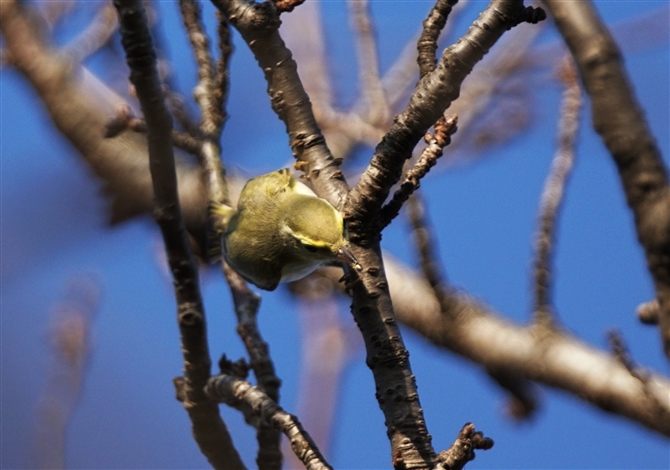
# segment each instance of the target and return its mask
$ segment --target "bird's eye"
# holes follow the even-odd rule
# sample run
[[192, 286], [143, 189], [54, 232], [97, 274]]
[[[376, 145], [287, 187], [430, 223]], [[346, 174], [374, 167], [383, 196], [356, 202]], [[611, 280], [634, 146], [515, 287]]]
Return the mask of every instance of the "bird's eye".
[[304, 244], [301, 246], [303, 246], [305, 250], [311, 253], [313, 253], [317, 252], [318, 248], [312, 245]]

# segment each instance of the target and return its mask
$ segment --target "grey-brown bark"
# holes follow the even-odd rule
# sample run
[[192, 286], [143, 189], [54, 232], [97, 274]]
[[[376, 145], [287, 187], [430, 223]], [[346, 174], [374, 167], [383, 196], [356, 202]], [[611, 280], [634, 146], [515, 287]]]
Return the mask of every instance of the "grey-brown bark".
[[665, 353], [670, 359], [670, 187], [668, 181], [668, 169], [663, 160], [656, 142], [649, 129], [643, 112], [637, 102], [625, 69], [619, 48], [590, 1], [568, 2], [557, 0], [544, 0], [574, 58], [583, 84], [590, 99], [594, 130], [599, 133], [616, 164], [628, 204], [634, 215], [638, 238], [645, 251], [648, 267], [653, 280], [659, 305], [659, 325]]

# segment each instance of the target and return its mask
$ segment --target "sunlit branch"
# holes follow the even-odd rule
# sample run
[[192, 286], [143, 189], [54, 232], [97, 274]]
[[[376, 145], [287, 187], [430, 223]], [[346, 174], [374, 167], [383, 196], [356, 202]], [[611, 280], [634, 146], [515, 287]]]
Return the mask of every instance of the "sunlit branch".
[[355, 39], [359, 72], [359, 80], [362, 98], [365, 104], [364, 109], [359, 111], [365, 122], [375, 127], [386, 126], [390, 113], [381, 81], [379, 72], [378, 55], [373, 21], [369, 13], [368, 0], [349, 0], [348, 4], [351, 12], [351, 20], [355, 28]]
[[404, 162], [410, 157], [413, 149], [429, 127], [435, 123], [449, 105], [458, 95], [461, 84], [474, 67], [505, 32], [512, 27], [527, 21], [533, 23], [544, 19], [544, 13], [541, 9], [526, 8], [521, 0], [494, 0], [473, 24], [465, 35], [455, 44], [445, 50], [436, 69], [424, 77], [415, 90], [406, 109], [394, 119], [394, 124], [375, 150], [375, 154], [356, 186], [350, 193], [344, 212], [350, 220], [349, 226], [353, 232], [358, 224], [365, 225], [376, 219], [375, 215], [388, 195], [389, 190], [400, 178]]
[[303, 168], [317, 194], [327, 200], [335, 207], [340, 207], [347, 190], [347, 185], [337, 163], [328, 148], [312, 113], [309, 98], [304, 89], [297, 72], [297, 66], [279, 34], [278, 30], [280, 23], [276, 9], [271, 3], [256, 3], [245, 0], [212, 0], [214, 4], [239, 32], [252, 51], [265, 75], [272, 107], [279, 117], [285, 123], [290, 145], [296, 159], [307, 163]]
[[308, 470], [322, 470], [331, 468], [324, 458], [306, 430], [304, 430], [296, 417], [286, 412], [274, 401], [256, 387], [245, 381], [231, 375], [221, 374], [211, 378], [207, 384], [206, 391], [210, 398], [218, 402], [224, 403], [241, 411], [246, 415], [256, 416], [260, 422], [280, 430], [286, 435], [296, 456], [300, 459]]
[[571, 59], [566, 59], [559, 72], [562, 80], [565, 84], [565, 89], [563, 93], [558, 135], [558, 150], [553, 160], [550, 172], [546, 180], [540, 203], [539, 216], [539, 225], [536, 237], [534, 268], [534, 278], [535, 300], [534, 311], [536, 321], [549, 325], [553, 322], [551, 294], [553, 247], [555, 241], [556, 221], [562, 202], [566, 186], [573, 166], [581, 106], [581, 92], [576, 73]]
[[436, 68], [437, 62], [436, 52], [438, 47], [437, 41], [446, 23], [448, 17], [458, 0], [437, 0], [428, 17], [423, 24], [423, 29], [420, 37], [417, 43], [418, 55], [417, 62], [419, 66], [419, 77], [422, 78]]
[[85, 59], [105, 45], [116, 31], [118, 26], [118, 21], [116, 13], [111, 3], [104, 3], [87, 28], [64, 48], [62, 52], [66, 54], [76, 63], [80, 63]]

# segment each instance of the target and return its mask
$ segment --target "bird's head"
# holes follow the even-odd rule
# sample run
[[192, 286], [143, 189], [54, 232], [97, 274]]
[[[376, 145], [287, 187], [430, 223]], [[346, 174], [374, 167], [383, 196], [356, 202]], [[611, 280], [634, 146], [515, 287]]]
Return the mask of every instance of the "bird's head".
[[284, 234], [287, 246], [295, 257], [306, 262], [318, 263], [319, 264], [330, 261], [343, 261], [352, 265], [357, 265], [356, 261], [350, 251], [342, 216], [337, 210], [326, 201], [317, 197], [297, 194], [288, 202], [281, 230]]

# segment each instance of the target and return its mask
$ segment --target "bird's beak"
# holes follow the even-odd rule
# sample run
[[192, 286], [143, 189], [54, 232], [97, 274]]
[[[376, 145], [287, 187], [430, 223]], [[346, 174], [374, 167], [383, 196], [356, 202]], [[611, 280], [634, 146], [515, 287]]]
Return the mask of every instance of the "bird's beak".
[[343, 247], [337, 250], [337, 257], [341, 260], [345, 262], [353, 267], [358, 271], [362, 271], [362, 268], [356, 259], [353, 255], [348, 247]]

